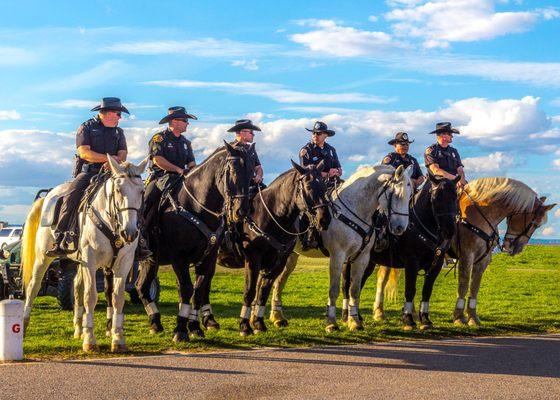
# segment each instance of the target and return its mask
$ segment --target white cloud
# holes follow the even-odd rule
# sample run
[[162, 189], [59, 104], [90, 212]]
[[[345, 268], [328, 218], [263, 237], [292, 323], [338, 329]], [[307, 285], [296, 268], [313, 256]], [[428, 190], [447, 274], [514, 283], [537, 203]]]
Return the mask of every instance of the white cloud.
[[12, 224], [22, 224], [24, 223], [32, 203], [32, 198], [28, 204], [1, 205], [0, 206], [0, 220], [8, 222]]
[[546, 227], [542, 229], [541, 235], [546, 236], [551, 236], [555, 233], [555, 229], [552, 227]]
[[37, 55], [27, 50], [21, 48], [0, 46], [0, 67], [9, 67], [23, 65], [28, 65], [35, 62], [37, 58]]
[[554, 168], [555, 169], [560, 170], [560, 159], [556, 159], [554, 160], [553, 160], [552, 164]]
[[64, 78], [46, 82], [38, 86], [38, 90], [49, 91], [56, 91], [60, 92], [100, 86], [108, 82], [114, 83], [115, 79], [123, 75], [128, 71], [125, 63], [121, 61], [109, 60], [87, 70]]
[[0, 110], [0, 120], [17, 120], [21, 119], [21, 115], [15, 110]]
[[201, 57], [239, 57], [249, 55], [265, 54], [276, 49], [276, 46], [267, 44], [246, 43], [225, 39], [203, 38], [195, 40], [185, 40], [181, 41], [177, 40], [140, 41], [116, 43], [101, 49], [102, 52], [125, 54], [148, 55], [179, 54], [186, 54]]
[[369, 31], [361, 30], [350, 27], [338, 26], [336, 22], [331, 20], [313, 20], [306, 25], [310, 25], [317, 29], [304, 33], [293, 34], [289, 36], [290, 40], [303, 45], [312, 51], [339, 57], [348, 57], [371, 56], [386, 52], [395, 48], [404, 48], [408, 46], [403, 42], [395, 41], [388, 33], [377, 31]]
[[466, 158], [462, 160], [467, 171], [472, 172], [478, 175], [484, 175], [495, 174], [504, 175], [507, 171], [509, 169], [515, 165], [515, 161], [512, 155], [501, 152], [495, 152], [488, 155], [484, 156]]
[[259, 69], [259, 67], [257, 64], [257, 60], [252, 59], [254, 60], [249, 61], [245, 60], [237, 60], [232, 62], [231, 65], [232, 66], [236, 67], [240, 67], [250, 71], [254, 71]]
[[395, 100], [391, 98], [387, 98], [359, 93], [310, 93], [293, 90], [287, 88], [283, 85], [271, 83], [249, 82], [216, 82], [200, 81], [178, 80], [167, 80], [165, 81], [155, 81], [145, 82], [145, 84], [166, 87], [191, 88], [201, 88], [231, 93], [258, 96], [268, 98], [280, 103], [388, 103]]
[[[90, 109], [100, 104], [100, 100], [92, 100], [70, 99], [57, 102], [46, 103], [46, 105], [57, 108], [67, 109], [78, 108], [86, 108]], [[138, 109], [159, 108], [164, 106], [158, 105], [144, 105], [135, 103], [123, 102], [123, 103], [131, 112], [133, 108], [134, 109]]]
[[554, 214], [555, 217], [560, 218], [560, 208], [557, 208]]
[[559, 16], [557, 10], [551, 9], [512, 12], [496, 12], [494, 6], [495, 0], [440, 0], [434, 1], [413, 2], [406, 4], [393, 4], [396, 8], [384, 15], [387, 20], [393, 22], [392, 29], [396, 36], [410, 38], [418, 38], [423, 40], [423, 45], [428, 48], [439, 47], [447, 47], [452, 42], [467, 42], [491, 39], [500, 36], [527, 31], [540, 19], [550, 20]]

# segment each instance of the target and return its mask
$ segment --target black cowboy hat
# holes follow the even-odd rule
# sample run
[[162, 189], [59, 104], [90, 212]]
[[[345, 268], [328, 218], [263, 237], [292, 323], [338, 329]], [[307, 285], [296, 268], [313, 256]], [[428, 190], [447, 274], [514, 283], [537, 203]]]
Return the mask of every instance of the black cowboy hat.
[[252, 121], [248, 119], [242, 119], [236, 121], [234, 126], [227, 130], [227, 132], [238, 132], [244, 129], [248, 129], [256, 131], [261, 131], [261, 129], [252, 123]]
[[330, 137], [335, 135], [335, 131], [333, 130], [329, 130], [326, 123], [320, 121], [316, 121], [312, 129], [305, 128], [307, 131], [312, 132], [324, 132]]
[[174, 119], [192, 119], [197, 120], [197, 117], [191, 114], [187, 114], [185, 107], [179, 106], [173, 106], [168, 109], [168, 114], [159, 121], [159, 124], [169, 123], [168, 122]]
[[440, 134], [447, 133], [456, 134], [460, 134], [459, 130], [455, 128], [452, 128], [451, 123], [449, 122], [440, 122], [436, 124], [436, 129], [433, 131], [429, 133], [432, 134]]
[[101, 104], [91, 109], [91, 111], [103, 111], [107, 110], [116, 111], [120, 111], [125, 113], [130, 114], [127, 108], [123, 106], [120, 99], [115, 97], [106, 97], [101, 99]]
[[397, 134], [396, 132], [395, 138], [390, 140], [388, 143], [389, 145], [393, 145], [396, 143], [407, 143], [409, 144], [414, 142], [414, 140], [410, 141], [407, 133], [405, 132], [398, 132]]

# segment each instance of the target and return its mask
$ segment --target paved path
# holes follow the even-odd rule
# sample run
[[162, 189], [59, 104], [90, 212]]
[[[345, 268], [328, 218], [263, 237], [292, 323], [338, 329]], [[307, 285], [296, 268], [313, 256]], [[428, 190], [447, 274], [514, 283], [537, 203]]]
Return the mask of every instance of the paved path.
[[279, 398], [286, 399], [375, 398], [407, 400], [417, 398], [436, 400], [448, 399], [560, 399], [560, 335], [545, 336], [485, 338], [433, 341], [405, 341], [366, 345], [284, 350], [264, 350], [195, 354], [167, 354], [162, 356], [0, 365], [0, 390], [3, 399], [131, 399], [172, 399], [225, 398], [244, 399]]

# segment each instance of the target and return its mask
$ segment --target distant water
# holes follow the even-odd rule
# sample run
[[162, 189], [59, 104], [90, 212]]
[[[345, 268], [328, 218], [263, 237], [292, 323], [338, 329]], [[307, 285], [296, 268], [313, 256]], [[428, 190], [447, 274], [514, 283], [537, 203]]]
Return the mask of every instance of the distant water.
[[529, 244], [540, 245], [553, 245], [555, 246], [560, 245], [560, 239], [532, 239], [534, 238], [530, 239]]

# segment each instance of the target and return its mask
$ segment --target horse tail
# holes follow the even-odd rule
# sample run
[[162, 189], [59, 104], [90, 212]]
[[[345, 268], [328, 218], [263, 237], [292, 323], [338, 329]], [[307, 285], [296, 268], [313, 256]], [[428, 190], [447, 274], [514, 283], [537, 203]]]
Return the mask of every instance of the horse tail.
[[385, 288], [385, 297], [392, 303], [396, 302], [397, 299], [398, 283], [401, 273], [400, 269], [394, 268], [390, 268], [389, 277], [387, 284]]
[[35, 251], [36, 236], [41, 218], [43, 204], [44, 202], [44, 198], [40, 198], [34, 202], [25, 222], [22, 238], [21, 257], [23, 273], [23, 278], [24, 290], [26, 290], [31, 280], [36, 256]]

